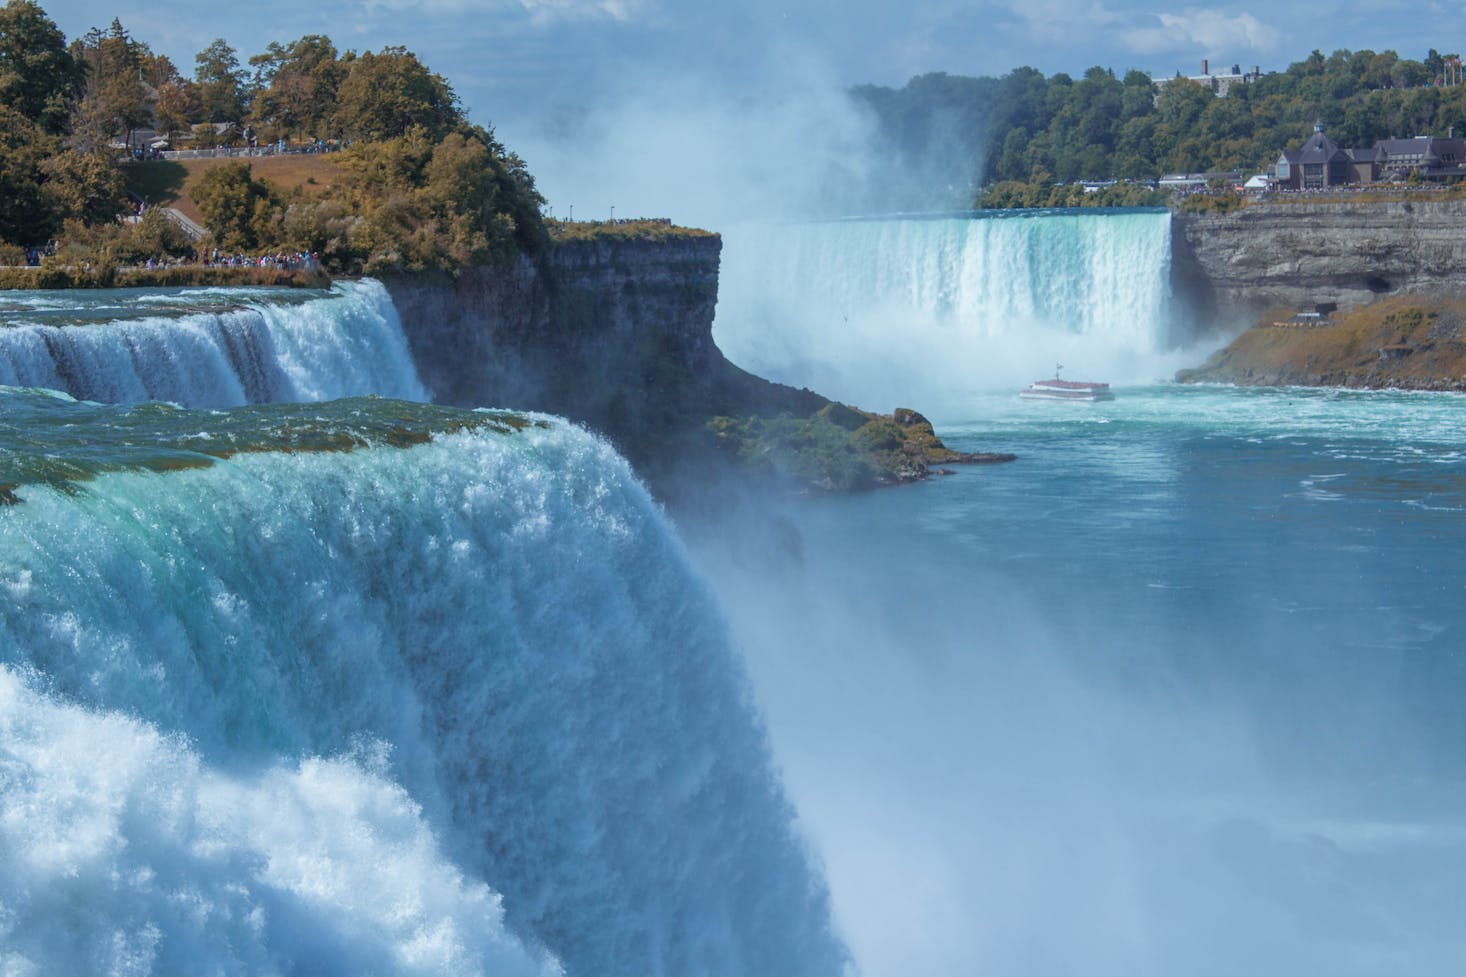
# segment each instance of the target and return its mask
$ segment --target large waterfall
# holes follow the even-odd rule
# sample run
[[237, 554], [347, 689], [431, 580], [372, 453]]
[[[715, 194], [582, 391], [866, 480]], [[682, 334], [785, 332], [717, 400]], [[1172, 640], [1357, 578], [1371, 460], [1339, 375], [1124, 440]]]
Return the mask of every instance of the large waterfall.
[[566, 423], [369, 399], [206, 412], [173, 407], [90, 405], [17, 390], [0, 391], [0, 481], [15, 503], [0, 507], [0, 953], [6, 974], [372, 974], [819, 975], [840, 973], [844, 955], [829, 930], [826, 897], [795, 834], [741, 670], [714, 605], [654, 503], [610, 447]]
[[189, 290], [19, 293], [19, 298], [0, 297], [0, 384], [57, 389], [82, 399], [115, 403], [155, 400], [204, 407], [330, 399], [371, 393], [423, 401], [427, 397], [411, 361], [391, 298], [379, 282], [368, 280], [337, 284], [328, 293], [240, 288]]
[[1057, 360], [1077, 375], [1119, 382], [1151, 380], [1176, 368], [1168, 354], [1177, 339], [1170, 299], [1170, 224], [1164, 212], [1098, 213], [1091, 211], [850, 220], [794, 224], [745, 225], [726, 232], [715, 337], [730, 359], [753, 372], [871, 408], [887, 409], [900, 404], [951, 416], [971, 391], [1010, 387], [1051, 373]]

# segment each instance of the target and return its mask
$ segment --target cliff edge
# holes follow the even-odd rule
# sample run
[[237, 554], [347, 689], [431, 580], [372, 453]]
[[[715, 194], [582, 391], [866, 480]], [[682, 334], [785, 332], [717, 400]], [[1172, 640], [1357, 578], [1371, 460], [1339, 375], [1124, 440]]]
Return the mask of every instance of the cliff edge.
[[1411, 200], [1403, 190], [1400, 199], [1300, 199], [1256, 202], [1227, 213], [1175, 213], [1172, 219], [1172, 276], [1176, 294], [1188, 302], [1201, 322], [1226, 330], [1238, 328], [1277, 308], [1298, 309], [1326, 303], [1349, 307], [1396, 295], [1424, 295], [1461, 290], [1466, 283], [1466, 237], [1460, 233], [1466, 222], [1466, 199], [1427, 197]]
[[765, 381], [729, 363], [711, 338], [722, 240], [715, 234], [664, 234], [653, 240], [607, 234], [561, 241], [534, 260], [523, 256], [509, 266], [467, 269], [452, 278], [403, 277], [386, 279], [421, 377], [437, 402], [462, 406], [504, 406], [561, 414], [607, 436], [662, 495], [733, 472], [754, 473], [795, 488], [848, 489], [926, 478], [935, 463], [1011, 460], [1005, 455], [967, 455], [945, 449], [920, 414], [877, 415], [836, 404], [815, 393]]

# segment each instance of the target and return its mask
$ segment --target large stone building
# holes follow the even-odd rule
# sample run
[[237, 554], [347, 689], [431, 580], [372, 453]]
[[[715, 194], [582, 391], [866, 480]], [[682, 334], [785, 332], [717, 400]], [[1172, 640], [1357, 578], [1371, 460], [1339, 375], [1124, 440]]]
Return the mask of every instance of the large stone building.
[[1254, 65], [1249, 72], [1243, 73], [1239, 64], [1231, 66], [1230, 72], [1226, 72], [1214, 74], [1210, 72], [1209, 60], [1203, 59], [1201, 66], [1201, 75], [1184, 76], [1178, 71], [1174, 77], [1152, 77], [1152, 82], [1159, 88], [1178, 78], [1184, 78], [1208, 88], [1217, 96], [1226, 96], [1234, 85], [1249, 84], [1261, 77], [1260, 67]]
[[1428, 136], [1377, 141], [1372, 148], [1343, 149], [1324, 134], [1322, 124], [1316, 124], [1314, 133], [1299, 149], [1282, 151], [1272, 169], [1273, 186], [1280, 189], [1315, 190], [1370, 183], [1402, 181], [1414, 173], [1427, 180], [1444, 181], [1466, 176], [1466, 139]]

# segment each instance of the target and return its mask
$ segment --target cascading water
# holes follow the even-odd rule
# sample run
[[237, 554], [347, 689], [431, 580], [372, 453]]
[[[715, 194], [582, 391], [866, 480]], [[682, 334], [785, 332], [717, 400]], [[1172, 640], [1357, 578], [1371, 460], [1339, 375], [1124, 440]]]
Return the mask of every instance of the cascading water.
[[798, 841], [726, 629], [652, 500], [609, 446], [562, 422], [369, 399], [299, 407], [251, 407], [207, 414], [168, 406], [113, 407], [0, 390], [0, 482], [15, 504], [0, 507], [0, 932], [6, 973], [536, 973], [562, 967], [569, 975], [837, 975], [844, 954], [829, 928], [827, 898]]
[[154, 399], [198, 407], [323, 400], [370, 393], [413, 400], [428, 399], [413, 367], [391, 297], [379, 282], [364, 280], [336, 284], [328, 294], [242, 288], [171, 290], [139, 294], [131, 291], [22, 293], [19, 300], [0, 301], [7, 325], [0, 326], [0, 384], [58, 389], [84, 400], [130, 404]]
[[1050, 373], [1058, 360], [1079, 374], [1114, 382], [1147, 381], [1176, 369], [1165, 354], [1172, 347], [1169, 214], [1143, 211], [1118, 213], [1068, 212], [981, 214], [961, 217], [864, 219], [798, 224], [743, 225], [726, 233], [715, 338], [730, 359], [753, 372], [871, 408], [887, 409], [900, 404], [950, 416], [973, 390], [1013, 387]]

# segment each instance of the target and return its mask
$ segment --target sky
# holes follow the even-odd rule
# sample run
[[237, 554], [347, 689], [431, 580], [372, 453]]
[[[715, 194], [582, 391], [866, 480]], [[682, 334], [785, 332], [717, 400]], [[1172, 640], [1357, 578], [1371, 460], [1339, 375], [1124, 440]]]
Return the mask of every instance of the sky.
[[[793, 144], [779, 141], [790, 134], [819, 132], [817, 153], [838, 156], [858, 134], [859, 121], [845, 117], [827, 96], [861, 82], [898, 86], [914, 75], [935, 71], [996, 76], [1023, 65], [1078, 75], [1091, 65], [1163, 75], [1198, 72], [1203, 58], [1225, 71], [1233, 64], [1276, 71], [1316, 49], [1389, 49], [1419, 59], [1433, 46], [1448, 54], [1466, 49], [1466, 6], [1441, 0], [1335, 0], [1326, 19], [1306, 5], [1224, 3], [1163, 5], [1151, 0], [562, 0], [252, 0], [225, 4], [153, 0], [40, 0], [69, 38], [118, 18], [138, 38], [191, 74], [194, 54], [220, 36], [246, 59], [273, 41], [287, 42], [307, 33], [327, 34], [341, 49], [374, 50], [403, 44], [450, 81], [473, 121], [494, 126], [503, 140], [523, 155], [562, 216], [584, 186], [597, 212], [610, 208], [611, 191], [591, 191], [585, 181], [610, 186], [623, 175], [616, 167], [596, 178], [593, 163], [613, 152], [626, 156], [648, 141], [661, 151], [703, 140], [698, 179], [735, 178], [723, 157], [760, 157], [754, 169], [810, 147], [800, 135]], [[769, 138], [750, 130], [748, 117], [772, 118]], [[678, 181], [671, 173], [645, 182], [664, 185]], [[592, 151], [593, 139], [605, 142], [605, 154]]]

